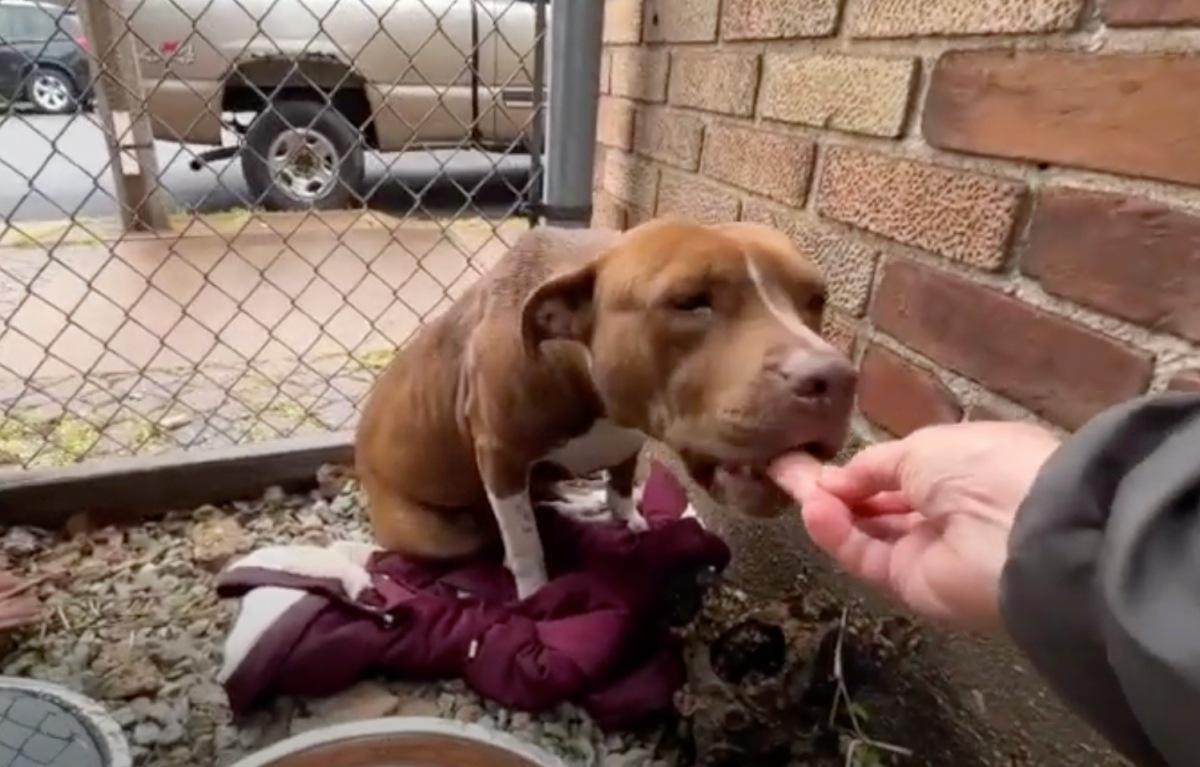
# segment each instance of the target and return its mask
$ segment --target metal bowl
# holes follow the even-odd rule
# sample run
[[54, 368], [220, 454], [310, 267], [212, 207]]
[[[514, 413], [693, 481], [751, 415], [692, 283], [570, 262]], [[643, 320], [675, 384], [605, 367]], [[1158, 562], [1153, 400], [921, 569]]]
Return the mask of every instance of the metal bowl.
[[121, 728], [99, 703], [60, 685], [31, 679], [0, 676], [0, 721], [3, 725], [5, 750], [0, 756], [0, 764], [40, 764], [52, 767], [132, 767], [131, 754]]
[[469, 724], [432, 717], [390, 717], [329, 726], [291, 737], [239, 761], [232, 767], [566, 767], [560, 759], [509, 735]]

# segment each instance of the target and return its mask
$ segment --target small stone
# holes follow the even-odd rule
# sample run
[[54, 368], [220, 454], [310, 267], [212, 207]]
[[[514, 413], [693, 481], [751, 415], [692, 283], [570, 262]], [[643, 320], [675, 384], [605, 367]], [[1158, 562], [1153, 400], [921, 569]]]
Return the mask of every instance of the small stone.
[[137, 721], [137, 717], [133, 709], [129, 706], [122, 706], [111, 711], [110, 715], [117, 724], [124, 728], [128, 727]]
[[316, 475], [318, 486], [317, 491], [320, 496], [327, 500], [332, 500], [344, 491], [350, 478], [350, 468], [331, 465], [323, 465], [318, 470]]
[[475, 722], [483, 716], [483, 711], [482, 707], [474, 703], [467, 702], [458, 707], [453, 716], [459, 721], [467, 723]]
[[228, 701], [225, 691], [219, 685], [209, 682], [203, 682], [191, 687], [188, 693], [189, 699], [194, 706], [201, 707], [212, 707], [216, 708], [226, 706]]
[[453, 716], [457, 707], [457, 702], [454, 696], [448, 693], [441, 693], [437, 699], [437, 705], [442, 716]]
[[282, 487], [278, 486], [269, 486], [264, 492], [262, 498], [263, 502], [273, 505], [278, 505], [284, 503], [287, 498], [286, 494]]
[[333, 499], [330, 507], [333, 512], [340, 516], [345, 516], [355, 508], [356, 504], [354, 498], [348, 494], [340, 495]]
[[31, 527], [17, 526], [9, 529], [0, 541], [0, 551], [6, 556], [14, 559], [31, 555], [42, 548], [42, 539]]
[[418, 698], [408, 700], [401, 703], [394, 713], [398, 716], [423, 717], [439, 717], [441, 713], [437, 704], [434, 700]]
[[123, 642], [106, 646], [92, 663], [91, 669], [98, 677], [98, 691], [102, 698], [128, 699], [157, 692], [165, 682], [162, 674], [152, 659], [144, 653], [131, 649], [127, 643]]
[[303, 510], [296, 514], [296, 520], [302, 530], [315, 530], [320, 529], [323, 525], [321, 518], [314, 512], [310, 510]]
[[197, 524], [191, 532], [192, 556], [197, 565], [212, 572], [218, 571], [234, 557], [250, 548], [252, 541], [235, 519], [228, 517], [220, 517]]
[[142, 746], [152, 746], [158, 742], [161, 734], [161, 728], [156, 724], [147, 721], [139, 723], [134, 729], [132, 737], [135, 743]]
[[159, 421], [159, 426], [164, 429], [170, 431], [174, 431], [183, 428], [192, 422], [192, 417], [186, 414], [179, 413], [167, 416]]
[[[144, 718], [152, 720], [165, 725], [172, 721], [174, 717], [170, 707], [164, 701], [149, 701], [145, 699], [138, 699], [134, 701], [135, 711], [139, 709]], [[137, 704], [145, 701], [145, 705], [139, 707]]]
[[622, 753], [612, 753], [605, 755], [602, 763], [602, 767], [647, 767], [652, 759], [652, 755], [649, 751], [639, 748], [634, 748]]
[[158, 743], [162, 745], [172, 745], [182, 740], [185, 734], [183, 726], [178, 720], [173, 720], [163, 725], [158, 737]]
[[374, 682], [362, 682], [337, 694], [326, 698], [308, 701], [307, 708], [310, 719], [318, 726], [382, 717], [391, 714], [398, 708], [400, 700], [385, 687]]

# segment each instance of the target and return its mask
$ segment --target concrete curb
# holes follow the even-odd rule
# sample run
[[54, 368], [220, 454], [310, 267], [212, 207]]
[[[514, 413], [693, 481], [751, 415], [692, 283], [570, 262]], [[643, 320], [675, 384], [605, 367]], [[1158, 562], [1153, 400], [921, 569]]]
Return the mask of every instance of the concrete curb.
[[365, 737], [395, 734], [424, 734], [445, 736], [479, 743], [502, 749], [542, 767], [567, 767], [562, 760], [526, 742], [506, 733], [448, 719], [433, 717], [410, 717], [401, 716], [365, 720], [330, 726], [293, 736], [236, 762], [232, 767], [269, 767], [278, 760], [318, 746]]

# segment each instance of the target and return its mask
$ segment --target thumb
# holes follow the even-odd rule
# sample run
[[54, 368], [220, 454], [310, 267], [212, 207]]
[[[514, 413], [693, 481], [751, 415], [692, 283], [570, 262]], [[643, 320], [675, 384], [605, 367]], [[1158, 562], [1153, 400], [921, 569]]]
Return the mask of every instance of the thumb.
[[895, 440], [870, 446], [861, 451], [842, 467], [828, 466], [821, 472], [819, 483], [822, 488], [849, 504], [861, 502], [879, 493], [900, 490], [900, 464], [908, 448], [903, 440]]

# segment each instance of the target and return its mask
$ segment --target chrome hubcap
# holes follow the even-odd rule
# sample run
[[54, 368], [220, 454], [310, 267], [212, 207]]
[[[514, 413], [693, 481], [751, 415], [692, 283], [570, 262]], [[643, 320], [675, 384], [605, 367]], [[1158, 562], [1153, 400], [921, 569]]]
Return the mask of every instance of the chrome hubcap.
[[337, 181], [338, 159], [336, 149], [328, 138], [318, 132], [305, 128], [291, 128], [282, 133], [273, 140], [268, 151], [268, 159], [272, 182], [292, 198], [300, 202], [309, 203], [324, 197]]
[[51, 111], [65, 110], [70, 101], [70, 95], [66, 85], [62, 80], [56, 77], [47, 75], [36, 75], [32, 85], [32, 99], [38, 107]]

